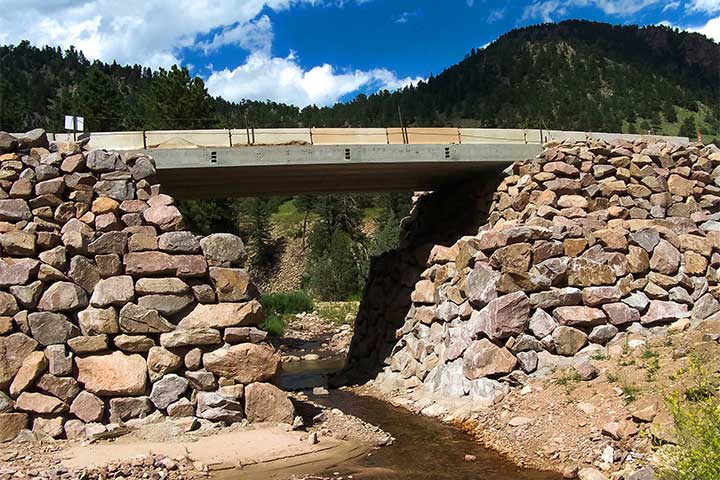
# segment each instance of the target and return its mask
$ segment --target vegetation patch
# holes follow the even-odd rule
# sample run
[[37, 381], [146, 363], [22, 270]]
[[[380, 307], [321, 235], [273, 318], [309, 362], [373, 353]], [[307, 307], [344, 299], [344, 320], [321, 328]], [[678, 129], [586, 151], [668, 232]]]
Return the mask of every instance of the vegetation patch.
[[717, 378], [713, 377], [700, 360], [693, 359], [688, 373], [692, 384], [684, 389], [679, 389], [667, 397], [667, 404], [673, 419], [678, 441], [677, 446], [669, 448], [665, 457], [666, 463], [660, 473], [660, 478], [664, 480], [714, 480], [720, 478], [720, 395]]

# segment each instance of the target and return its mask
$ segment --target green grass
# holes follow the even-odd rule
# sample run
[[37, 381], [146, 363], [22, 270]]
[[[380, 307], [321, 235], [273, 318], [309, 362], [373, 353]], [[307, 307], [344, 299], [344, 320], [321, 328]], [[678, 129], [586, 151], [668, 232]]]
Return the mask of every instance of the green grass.
[[261, 296], [260, 301], [266, 313], [266, 319], [260, 326], [261, 329], [266, 331], [271, 336], [281, 336], [284, 332], [289, 317], [295, 314], [305, 312], [312, 312], [314, 308], [313, 301], [304, 291], [295, 292], [267, 294]]
[[665, 464], [658, 473], [661, 480], [712, 480], [720, 478], [720, 393], [718, 389], [718, 382], [705, 367], [703, 362], [691, 358], [691, 386], [684, 390], [677, 389], [666, 400], [676, 431], [678, 444], [667, 451]]
[[308, 294], [302, 291], [286, 292], [270, 294], [265, 294], [260, 297], [260, 302], [263, 306], [266, 312], [271, 312], [279, 315], [290, 314], [294, 314], [313, 311], [314, 305], [313, 301]]
[[286, 323], [282, 316], [275, 313], [268, 313], [264, 322], [260, 326], [260, 328], [268, 333], [268, 335], [275, 337], [279, 337], [283, 335], [286, 325]]
[[[664, 135], [677, 136], [681, 125], [687, 117], [694, 115], [696, 125], [701, 131], [703, 135], [703, 141], [707, 144], [720, 137], [720, 132], [713, 131], [709, 125], [705, 123], [705, 118], [711, 110], [705, 105], [700, 103], [698, 112], [693, 112], [687, 109], [677, 106], [675, 107], [677, 118], [677, 122], [667, 122], [661, 112], [660, 116], [662, 120], [656, 129], [655, 134]], [[635, 128], [638, 133], [647, 133], [640, 130], [640, 124], [646, 119], [650, 124], [649, 119], [638, 118], [634, 124]], [[624, 121], [622, 129], [624, 133], [628, 133], [630, 124]]]
[[[316, 306], [318, 314], [321, 318], [327, 319], [336, 324], [352, 324], [357, 314], [360, 302], [358, 301], [349, 301], [347, 302], [318, 302]], [[352, 322], [347, 320], [348, 316], [352, 316]]]
[[579, 382], [581, 379], [578, 373], [574, 371], [569, 371], [558, 378], [555, 382], [559, 385], [566, 386], [575, 383]]
[[[305, 220], [305, 213], [297, 209], [294, 200], [290, 200], [281, 204], [271, 216], [271, 222], [278, 227], [284, 235], [297, 236], [302, 230], [303, 224]], [[314, 213], [310, 213], [307, 217], [309, 227], [319, 217]]]
[[623, 397], [627, 403], [634, 402], [637, 398], [638, 393], [639, 395], [640, 389], [636, 386], [631, 384], [624, 380], [623, 379], [621, 386]]

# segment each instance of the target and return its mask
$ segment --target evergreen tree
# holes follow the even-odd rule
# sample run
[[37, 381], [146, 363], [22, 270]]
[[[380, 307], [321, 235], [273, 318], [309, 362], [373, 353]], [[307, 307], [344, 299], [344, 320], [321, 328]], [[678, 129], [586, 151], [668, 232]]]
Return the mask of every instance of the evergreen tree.
[[191, 78], [188, 69], [174, 66], [168, 71], [161, 69], [155, 73], [148, 92], [143, 101], [144, 109], [147, 120], [147, 128], [162, 129], [190, 129], [211, 128], [217, 125], [212, 109], [209, 95], [202, 80], [198, 77]]
[[248, 239], [253, 252], [252, 261], [254, 266], [258, 268], [266, 268], [270, 266], [275, 255], [275, 251], [273, 247], [270, 226], [270, 218], [271, 212], [266, 199], [254, 198], [251, 202], [252, 227], [249, 232]]
[[688, 115], [682, 123], [679, 130], [678, 135], [684, 137], [688, 137], [691, 141], [697, 139], [697, 129], [694, 115]]
[[677, 114], [675, 108], [675, 106], [671, 103], [666, 103], [664, 108], [663, 111], [663, 115], [666, 121], [670, 123], [674, 123], [677, 122]]
[[100, 62], [96, 62], [89, 68], [86, 77], [80, 82], [74, 96], [74, 109], [68, 111], [68, 113], [84, 116], [86, 122], [85, 129], [92, 131], [110, 131], [123, 129], [122, 116], [127, 107], [114, 80], [102, 70]]

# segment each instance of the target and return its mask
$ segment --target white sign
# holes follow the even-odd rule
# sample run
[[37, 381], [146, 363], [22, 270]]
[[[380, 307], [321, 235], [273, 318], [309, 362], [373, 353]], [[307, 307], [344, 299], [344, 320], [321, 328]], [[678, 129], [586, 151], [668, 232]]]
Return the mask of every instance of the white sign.
[[66, 130], [75, 131], [84, 131], [84, 117], [77, 117], [69, 115], [65, 115], [64, 118], [64, 125]]

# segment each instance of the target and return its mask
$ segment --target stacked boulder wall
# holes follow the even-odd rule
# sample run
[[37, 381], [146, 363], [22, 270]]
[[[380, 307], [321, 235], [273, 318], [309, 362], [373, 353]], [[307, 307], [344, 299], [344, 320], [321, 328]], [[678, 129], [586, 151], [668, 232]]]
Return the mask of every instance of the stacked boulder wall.
[[[547, 373], [555, 366], [579, 364], [602, 352], [612, 339], [679, 321], [696, 323], [720, 314], [718, 271], [720, 261], [720, 149], [714, 146], [618, 141], [610, 143], [589, 140], [582, 142], [550, 143], [536, 159], [516, 163], [490, 198], [492, 204], [485, 224], [472, 234], [430, 247], [411, 242], [389, 255], [397, 270], [374, 268], [365, 296], [356, 328], [361, 336], [351, 347], [350, 374], [356, 365], [379, 364], [378, 383], [389, 388], [415, 389], [446, 397], [469, 397], [493, 403], [503, 396], [510, 384], [521, 382], [525, 375]], [[433, 213], [422, 212], [423, 201], [415, 205], [415, 218], [433, 223]], [[401, 293], [394, 298], [381, 295], [388, 288], [385, 274]], [[369, 331], [377, 332], [374, 345], [361, 338]], [[448, 193], [436, 192], [434, 202], [441, 204]], [[467, 218], [468, 209], [457, 209], [454, 215]]]
[[[279, 355], [263, 341], [265, 334], [256, 328], [265, 319], [258, 293], [242, 265], [246, 257], [242, 239], [230, 234], [215, 234], [201, 238], [184, 229], [183, 217], [171, 197], [160, 192], [153, 159], [141, 154], [85, 150], [80, 143], [48, 143], [46, 135], [37, 133], [9, 142], [0, 153], [0, 393], [0, 441], [12, 440], [24, 427], [39, 430], [54, 437], [82, 438], [87, 434], [101, 432], [109, 422], [123, 422], [157, 413], [178, 417], [192, 416], [231, 423], [246, 418], [244, 386], [258, 385], [249, 391], [263, 392], [264, 398], [287, 397], [270, 384], [280, 365]], [[252, 402], [252, 417], [292, 420], [292, 407], [287, 400], [279, 407]]]

